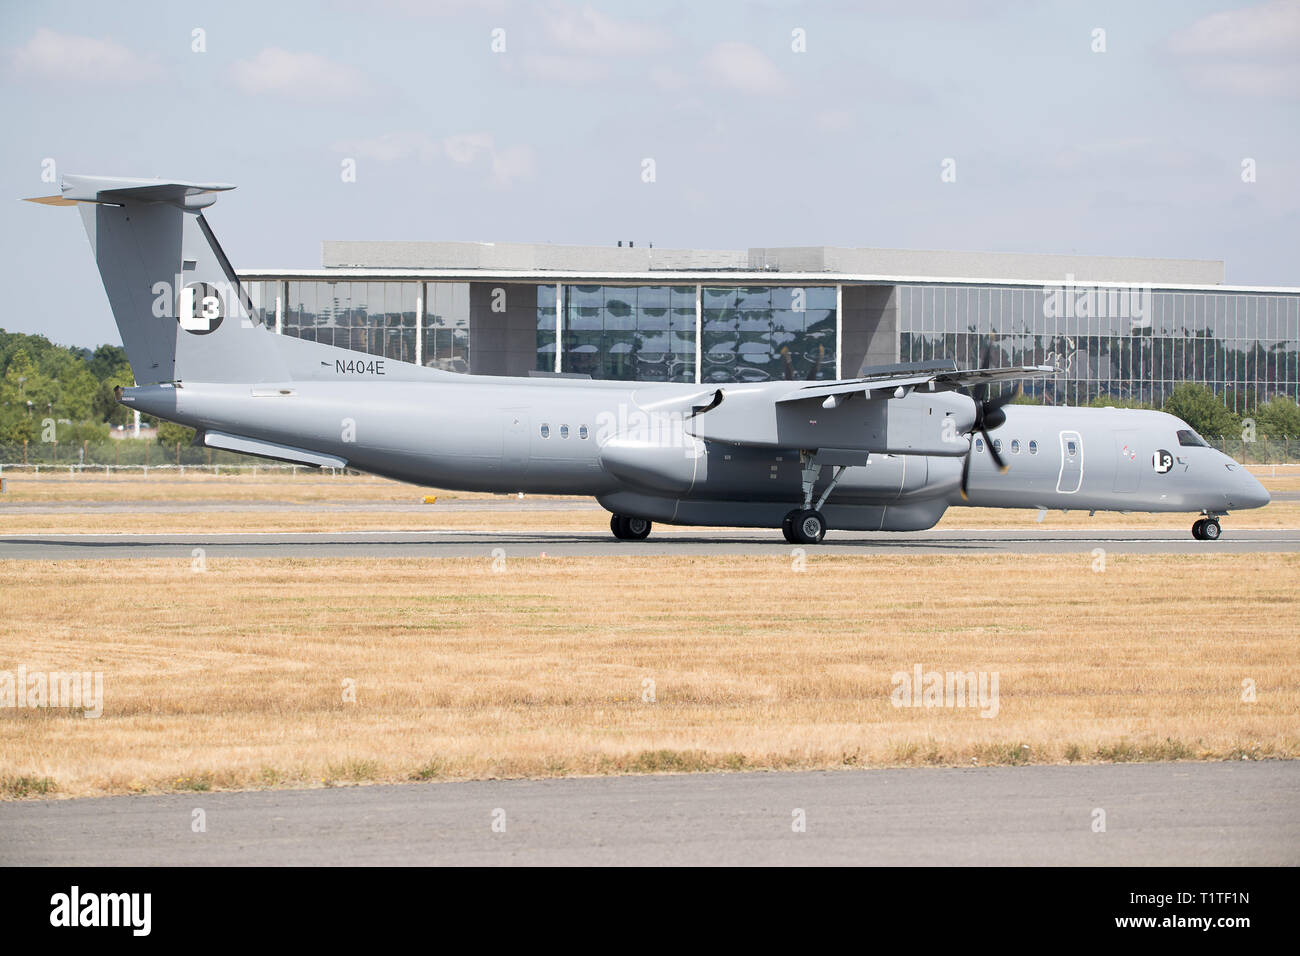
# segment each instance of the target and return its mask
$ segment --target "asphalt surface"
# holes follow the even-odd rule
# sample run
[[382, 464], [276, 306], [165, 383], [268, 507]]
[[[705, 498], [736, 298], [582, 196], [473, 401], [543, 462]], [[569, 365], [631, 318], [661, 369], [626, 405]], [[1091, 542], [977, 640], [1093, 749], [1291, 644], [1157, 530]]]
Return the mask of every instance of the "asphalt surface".
[[[428, 558], [483, 558], [501, 548], [507, 557], [760, 555], [789, 556], [792, 546], [782, 541], [779, 532], [657, 528], [646, 541], [622, 542], [605, 533], [432, 530], [413, 531], [220, 533], [0, 534], [0, 560], [50, 560], [122, 558], [191, 559], [194, 548], [202, 548], [206, 558]], [[1188, 531], [1064, 531], [1020, 528], [934, 531], [901, 534], [887, 533], [830, 532], [821, 545], [804, 547], [808, 555], [935, 554], [1088, 554], [1101, 547], [1109, 554], [1183, 554], [1300, 553], [1300, 530], [1230, 530], [1215, 542], [1196, 541]]]
[[[478, 782], [0, 803], [0, 865], [472, 865], [495, 864], [602, 865], [670, 864], [1095, 865], [1300, 865], [1300, 762], [1233, 762], [714, 774]], [[194, 832], [195, 810], [202, 810], [206, 832]], [[801, 810], [806, 830], [794, 831]]]

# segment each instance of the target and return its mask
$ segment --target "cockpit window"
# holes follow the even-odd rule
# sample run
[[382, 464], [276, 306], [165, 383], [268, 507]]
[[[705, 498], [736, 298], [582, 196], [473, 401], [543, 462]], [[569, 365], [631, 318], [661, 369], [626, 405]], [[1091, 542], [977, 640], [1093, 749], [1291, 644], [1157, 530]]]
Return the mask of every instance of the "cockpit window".
[[1177, 430], [1177, 435], [1180, 445], [1190, 447], [1208, 447], [1206, 442], [1200, 436], [1190, 429]]

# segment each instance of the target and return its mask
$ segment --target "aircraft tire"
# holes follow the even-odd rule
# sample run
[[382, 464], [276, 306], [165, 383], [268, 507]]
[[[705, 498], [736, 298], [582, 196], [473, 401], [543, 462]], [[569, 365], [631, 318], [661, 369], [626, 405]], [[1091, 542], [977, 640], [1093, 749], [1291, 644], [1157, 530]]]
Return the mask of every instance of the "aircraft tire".
[[1203, 525], [1201, 534], [1202, 540], [1215, 541], [1221, 536], [1221, 528], [1218, 522], [1213, 519], [1206, 519]]
[[620, 540], [643, 540], [648, 536], [653, 525], [649, 520], [616, 514], [611, 516], [610, 527], [614, 536]]
[[794, 537], [793, 526], [793, 518], [798, 512], [793, 510], [783, 518], [781, 529], [784, 537], [787, 543], [794, 544], [798, 543]]
[[1202, 518], [1195, 521], [1192, 527], [1192, 534], [1195, 539], [1200, 540], [1204, 540], [1203, 530], [1207, 519]]
[[814, 509], [801, 509], [792, 513], [791, 525], [796, 544], [817, 544], [823, 540], [826, 530], [825, 520], [821, 512]]

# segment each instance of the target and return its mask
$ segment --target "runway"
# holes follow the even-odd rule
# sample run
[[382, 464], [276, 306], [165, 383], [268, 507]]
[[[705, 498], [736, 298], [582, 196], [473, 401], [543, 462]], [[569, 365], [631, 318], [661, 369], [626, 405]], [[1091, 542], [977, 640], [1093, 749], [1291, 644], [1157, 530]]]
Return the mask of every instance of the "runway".
[[[501, 548], [506, 557], [764, 555], [789, 557], [792, 548], [777, 532], [766, 530], [656, 528], [648, 540], [637, 542], [618, 541], [606, 533], [566, 532], [430, 530], [412, 531], [218, 533], [0, 534], [0, 560], [66, 560], [163, 558], [190, 559], [195, 548], [203, 549], [205, 558], [482, 558]], [[911, 533], [829, 532], [822, 545], [804, 546], [808, 555], [941, 554], [1089, 554], [1098, 547], [1110, 554], [1224, 554], [1300, 552], [1300, 530], [1230, 530], [1215, 542], [1197, 541], [1186, 531], [1045, 530], [1022, 529], [960, 529]]]
[[[1300, 762], [1230, 762], [713, 774], [500, 781], [0, 803], [0, 865], [653, 865], [853, 865], [1298, 865], [1300, 856]], [[206, 832], [194, 832], [195, 810], [202, 810]]]

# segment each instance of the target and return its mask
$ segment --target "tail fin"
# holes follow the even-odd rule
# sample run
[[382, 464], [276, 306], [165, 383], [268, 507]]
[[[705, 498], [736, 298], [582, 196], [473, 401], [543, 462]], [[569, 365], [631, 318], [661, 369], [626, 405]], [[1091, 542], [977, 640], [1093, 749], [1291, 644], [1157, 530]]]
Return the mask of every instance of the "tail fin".
[[284, 380], [287, 376], [280, 353], [255, 337], [269, 334], [253, 324], [253, 308], [201, 211], [216, 200], [215, 193], [235, 188], [231, 185], [65, 175], [60, 196], [32, 200], [54, 205], [80, 204], [83, 221], [137, 385], [189, 381], [251, 382]]

